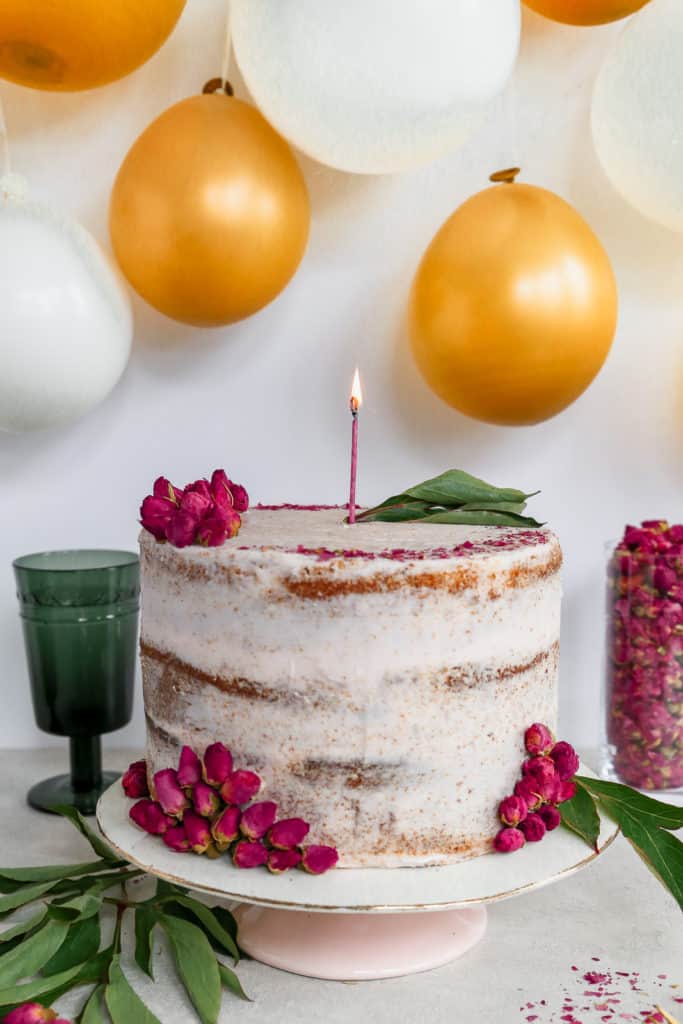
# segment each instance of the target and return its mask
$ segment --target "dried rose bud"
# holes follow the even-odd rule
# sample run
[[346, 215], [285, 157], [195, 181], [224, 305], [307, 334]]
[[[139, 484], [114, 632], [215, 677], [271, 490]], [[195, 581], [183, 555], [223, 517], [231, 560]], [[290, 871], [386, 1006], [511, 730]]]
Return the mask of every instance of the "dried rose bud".
[[519, 828], [527, 842], [537, 842], [541, 840], [545, 834], [546, 830], [545, 824], [541, 816], [536, 813], [530, 813], [525, 820], [521, 822]]
[[238, 838], [239, 832], [239, 827], [242, 811], [236, 806], [229, 806], [222, 813], [213, 823], [211, 830], [212, 834], [217, 846], [221, 850], [226, 849], [232, 842]]
[[275, 821], [278, 806], [272, 801], [262, 801], [251, 805], [245, 809], [241, 817], [240, 830], [247, 838], [254, 840], [263, 838]]
[[269, 851], [267, 865], [269, 871], [274, 874], [280, 874], [298, 865], [302, 859], [302, 855], [298, 850], [292, 849], [286, 849], [284, 850], [276, 849]]
[[577, 785], [573, 780], [569, 779], [570, 780], [558, 781], [556, 786], [553, 803], [559, 804], [572, 799], [576, 793], [577, 789]]
[[210, 745], [205, 752], [203, 762], [203, 777], [205, 782], [212, 786], [220, 787], [232, 772], [233, 768], [233, 761], [231, 753], [221, 742]]
[[153, 487], [153, 496], [159, 498], [163, 498], [171, 501], [174, 505], [178, 506], [183, 496], [183, 490], [174, 486], [166, 477], [160, 477], [155, 480]]
[[554, 738], [552, 732], [544, 725], [540, 723], [535, 723], [526, 730], [524, 738], [525, 746], [528, 753], [532, 755], [545, 755], [549, 753], [554, 743]]
[[186, 834], [185, 829], [183, 824], [173, 826], [166, 831], [162, 837], [163, 841], [169, 849], [175, 852], [188, 852], [190, 849], [190, 842]]
[[172, 516], [176, 510], [176, 506], [170, 499], [150, 495], [145, 497], [140, 508], [140, 522], [143, 528], [149, 532], [158, 540], [166, 540], [167, 530]]
[[166, 527], [166, 538], [172, 545], [178, 548], [183, 548], [189, 546], [194, 542], [199, 522], [199, 518], [186, 509], [179, 508], [174, 510], [170, 518]]
[[173, 769], [165, 769], [155, 773], [153, 778], [154, 788], [158, 801], [166, 813], [175, 817], [181, 816], [185, 809], [190, 805], [178, 782], [177, 772]]
[[550, 757], [540, 756], [534, 756], [523, 762], [522, 767], [523, 776], [529, 776], [538, 781], [549, 782], [556, 780], [557, 776], [556, 770], [554, 762]]
[[235, 845], [233, 852], [233, 861], [236, 867], [247, 869], [262, 866], [266, 864], [268, 860], [268, 851], [264, 845], [259, 841], [253, 842], [246, 840], [242, 840]]
[[334, 847], [322, 845], [313, 845], [305, 847], [302, 851], [302, 857], [300, 865], [306, 872], [316, 875], [322, 874], [335, 867], [339, 858], [338, 852]]
[[301, 818], [292, 818], [275, 822], [268, 832], [267, 839], [271, 846], [279, 850], [288, 850], [300, 845], [310, 830], [310, 825]]
[[220, 804], [218, 796], [213, 788], [207, 784], [200, 781], [193, 786], [191, 792], [191, 798], [195, 811], [200, 815], [207, 818], [212, 816], [218, 811]]
[[257, 774], [246, 770], [237, 770], [229, 775], [221, 787], [220, 794], [225, 803], [230, 804], [243, 805], [249, 803], [258, 792], [261, 785], [261, 780]]
[[494, 848], [497, 852], [504, 853], [514, 852], [524, 846], [525, 842], [525, 838], [521, 831], [516, 828], [506, 827], [499, 831], [493, 841]]
[[531, 776], [526, 776], [517, 782], [514, 788], [514, 794], [525, 801], [529, 811], [534, 811], [543, 803], [543, 799], [538, 791], [539, 787], [536, 781]]
[[504, 825], [513, 827], [519, 824], [527, 815], [527, 801], [522, 797], [517, 795], [506, 797], [499, 806], [498, 810], [499, 818]]
[[211, 834], [209, 825], [205, 818], [199, 816], [192, 811], [187, 811], [184, 816], [183, 821], [186, 836], [193, 851], [198, 854], [202, 854], [206, 852], [211, 844]]
[[197, 543], [205, 547], [215, 547], [220, 546], [229, 538], [233, 538], [238, 534], [241, 527], [241, 518], [238, 512], [232, 508], [223, 509], [216, 507], [200, 521], [196, 534]]
[[538, 810], [538, 816], [542, 819], [547, 832], [552, 831], [560, 825], [561, 821], [561, 817], [560, 813], [556, 807], [551, 805], [545, 805]]
[[142, 799], [130, 809], [129, 816], [133, 822], [146, 832], [153, 835], [163, 835], [168, 829], [174, 825], [174, 819], [166, 815], [160, 805], [150, 799]]
[[220, 469], [214, 471], [211, 478], [211, 491], [215, 502], [220, 508], [231, 507], [238, 513], [247, 511], [249, 504], [248, 495], [244, 487], [231, 481], [227, 476], [224, 470]]
[[53, 1022], [57, 1021], [57, 1013], [51, 1009], [45, 1007], [35, 1002], [25, 1003], [18, 1006], [3, 1018], [3, 1024], [43, 1024], [43, 1022]]
[[180, 505], [182, 509], [188, 512], [198, 521], [209, 512], [213, 505], [213, 502], [211, 497], [199, 491], [192, 491], [186, 490]]
[[561, 781], [567, 780], [576, 774], [579, 769], [579, 759], [573, 747], [568, 742], [560, 741], [554, 745], [550, 755], [555, 764], [556, 771]]
[[193, 750], [188, 746], [183, 746], [181, 751], [177, 776], [178, 784], [184, 789], [189, 789], [202, 779], [202, 770], [201, 761]]
[[126, 795], [132, 799], [136, 799], [150, 796], [149, 795], [146, 760], [142, 760], [131, 763], [128, 769], [122, 777], [122, 786]]

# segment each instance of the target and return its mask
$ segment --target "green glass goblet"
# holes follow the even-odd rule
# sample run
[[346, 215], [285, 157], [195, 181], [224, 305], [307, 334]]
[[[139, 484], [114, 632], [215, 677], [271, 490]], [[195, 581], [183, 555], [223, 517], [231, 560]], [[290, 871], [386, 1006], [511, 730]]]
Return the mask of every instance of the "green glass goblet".
[[87, 816], [94, 813], [99, 795], [118, 777], [118, 773], [102, 772], [101, 735], [125, 726], [131, 720], [136, 662], [139, 603], [139, 560], [136, 553], [95, 549], [36, 553], [23, 556], [13, 561], [36, 722], [42, 731], [70, 738], [70, 774], [51, 778], [35, 785], [28, 793], [28, 804], [46, 812], [61, 804], [71, 805]]

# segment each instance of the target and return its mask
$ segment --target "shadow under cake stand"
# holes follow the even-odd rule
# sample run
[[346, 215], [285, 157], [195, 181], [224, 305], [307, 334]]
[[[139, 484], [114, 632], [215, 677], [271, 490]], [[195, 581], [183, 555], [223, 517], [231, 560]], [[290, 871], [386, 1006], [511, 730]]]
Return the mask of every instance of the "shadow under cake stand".
[[[564, 879], [591, 863], [597, 855], [580, 838], [560, 827], [542, 843], [530, 844], [511, 855], [490, 854], [449, 866], [387, 869], [337, 869], [318, 877], [296, 870], [273, 876], [264, 869], [239, 870], [225, 857], [215, 860], [170, 852], [159, 839], [141, 832], [129, 819], [130, 803], [117, 782], [99, 799], [97, 819], [104, 836], [122, 858], [151, 874], [193, 890], [239, 904], [233, 911], [239, 924], [239, 945], [253, 958], [271, 966], [314, 978], [358, 981], [400, 976], [439, 967], [461, 956], [483, 937], [487, 924], [486, 905], [523, 894]], [[619, 828], [607, 818], [602, 817], [598, 848], [601, 853], [615, 839]]]

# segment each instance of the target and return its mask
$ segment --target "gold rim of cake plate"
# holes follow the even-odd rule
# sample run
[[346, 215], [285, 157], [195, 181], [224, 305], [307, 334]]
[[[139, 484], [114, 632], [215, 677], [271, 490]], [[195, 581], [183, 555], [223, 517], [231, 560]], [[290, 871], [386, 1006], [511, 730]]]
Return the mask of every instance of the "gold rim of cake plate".
[[[110, 838], [101, 819], [100, 804], [98, 804], [96, 816], [99, 827], [104, 837], [115, 852], [124, 860], [147, 873], [164, 880], [198, 892], [245, 904], [297, 911], [340, 913], [401, 912], [435, 911], [464, 908], [471, 905], [495, 903], [521, 894], [527, 891], [540, 889], [577, 872], [589, 864], [609, 848], [621, 831], [617, 826], [600, 848], [576, 863], [565, 868], [553, 875], [489, 896], [430, 903], [341, 905], [307, 903], [248, 896], [192, 881], [146, 864], [123, 850]], [[423, 866], [413, 870], [426, 870]], [[377, 869], [367, 868], [372, 871]]]

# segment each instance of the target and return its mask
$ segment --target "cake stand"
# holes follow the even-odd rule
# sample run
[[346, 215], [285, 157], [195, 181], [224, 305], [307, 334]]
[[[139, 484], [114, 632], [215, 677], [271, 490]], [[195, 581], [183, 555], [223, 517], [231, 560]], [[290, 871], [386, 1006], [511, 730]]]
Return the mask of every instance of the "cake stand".
[[[127, 817], [131, 804], [117, 782], [99, 799], [97, 818], [102, 833], [121, 858], [151, 874], [195, 891], [240, 904], [233, 910], [238, 921], [240, 946], [254, 959], [291, 972], [317, 978], [356, 981], [392, 977], [428, 970], [445, 964], [463, 954], [483, 937], [487, 923], [486, 905], [532, 891], [561, 880], [589, 865], [598, 855], [579, 838], [561, 827], [541, 843], [529, 844], [512, 855], [492, 854], [448, 866], [388, 869], [337, 869], [318, 877], [296, 870], [273, 876], [264, 869], [240, 870], [226, 858], [214, 859], [171, 852], [161, 841], [138, 830]], [[619, 829], [610, 819], [602, 817], [598, 847], [600, 854], [615, 838]]]

